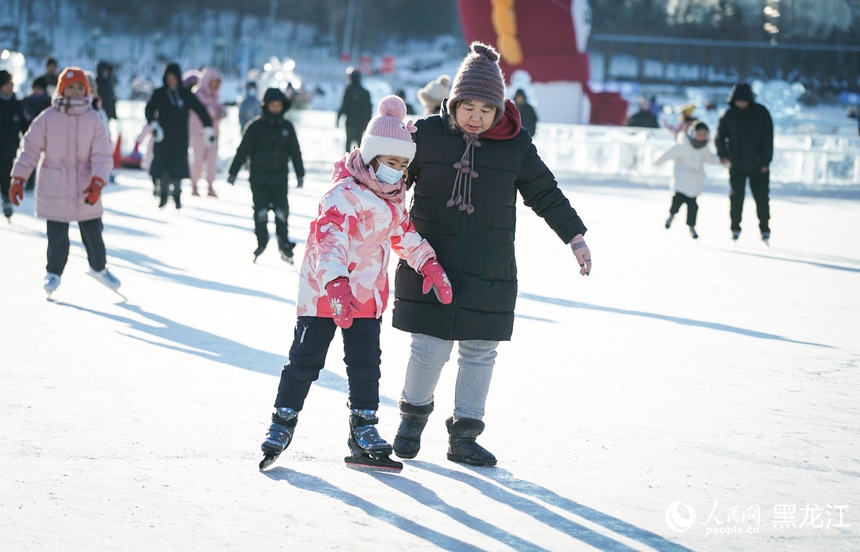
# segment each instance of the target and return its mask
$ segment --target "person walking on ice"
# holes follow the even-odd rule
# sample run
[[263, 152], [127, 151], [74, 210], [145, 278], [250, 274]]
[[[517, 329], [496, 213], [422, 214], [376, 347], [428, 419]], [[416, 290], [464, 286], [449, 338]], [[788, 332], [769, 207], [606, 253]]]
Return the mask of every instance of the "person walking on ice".
[[24, 138], [24, 146], [14, 164], [12, 174], [11, 198], [16, 205], [22, 199], [27, 179], [38, 164], [38, 173], [35, 190], [36, 202], [36, 216], [47, 219], [47, 273], [44, 280], [44, 290], [50, 294], [59, 287], [69, 253], [69, 222], [77, 221], [89, 264], [89, 274], [98, 281], [116, 292], [121, 282], [106, 268], [106, 253], [103, 236], [101, 191], [108, 181], [113, 164], [111, 143], [102, 120], [93, 108], [89, 82], [85, 72], [77, 67], [68, 67], [61, 73], [51, 107], [41, 113], [32, 123]]
[[250, 175], [249, 179], [253, 198], [254, 222], [257, 247], [254, 253], [254, 262], [264, 251], [269, 241], [268, 214], [270, 210], [274, 211], [278, 247], [283, 260], [292, 263], [295, 244], [289, 240], [288, 231], [289, 206], [288, 201], [288, 179], [290, 160], [296, 173], [298, 189], [302, 187], [305, 173], [299, 144], [294, 126], [284, 118], [285, 112], [290, 108], [291, 102], [279, 88], [270, 88], [264, 94], [262, 112], [245, 127], [243, 137], [229, 170], [228, 183], [234, 184], [240, 169], [245, 162], [249, 161]]
[[[583, 276], [590, 274], [593, 259], [583, 237], [586, 227], [558, 186], [555, 178], [539, 156], [528, 132], [521, 126], [519, 112], [511, 100], [505, 100], [505, 84], [496, 49], [475, 41], [455, 76], [450, 94], [441, 107], [441, 113], [418, 121], [414, 138], [418, 149], [407, 173], [414, 190], [410, 214], [417, 230], [431, 244], [449, 275], [456, 294], [452, 304], [438, 305], [424, 294], [424, 280], [401, 261], [395, 273], [394, 327], [412, 334], [411, 351], [400, 403], [401, 421], [393, 447], [397, 456], [408, 459], [417, 456], [422, 432], [434, 407], [434, 391], [455, 343], [459, 342], [459, 363], [453, 415], [446, 420], [449, 437], [448, 460], [480, 466], [496, 465], [496, 457], [475, 441], [485, 428], [483, 418], [499, 341], [511, 340], [517, 291], [517, 273], [514, 247], [518, 193], [526, 205], [545, 221], [565, 244], [570, 246]], [[556, 278], [565, 279], [565, 270], [560, 264], [553, 269]]]
[[721, 163], [719, 158], [708, 149], [709, 137], [709, 128], [704, 122], [695, 121], [688, 128], [683, 139], [659, 156], [654, 162], [657, 167], [672, 160], [674, 165], [669, 188], [675, 192], [673, 197], [665, 227], [669, 229], [675, 216], [679, 211], [681, 206], [686, 204], [687, 208], [686, 221], [691, 235], [695, 240], [699, 237], [695, 229], [697, 218], [698, 206], [696, 198], [704, 191], [705, 173], [704, 164], [708, 163], [717, 165]]
[[399, 471], [403, 465], [388, 458], [393, 448], [377, 432], [381, 354], [379, 342], [382, 316], [389, 296], [388, 267], [391, 250], [400, 256], [421, 281], [424, 294], [434, 291], [434, 300], [449, 305], [453, 296], [451, 285], [431, 246], [415, 231], [404, 205], [406, 193], [404, 172], [416, 152], [409, 132], [415, 128], [402, 122], [406, 112], [405, 104], [398, 96], [386, 96], [378, 105], [378, 115], [369, 122], [359, 148], [349, 153], [336, 164], [333, 176], [334, 186], [321, 200], [317, 218], [312, 222], [300, 274], [300, 285], [297, 303], [298, 317], [288, 363], [282, 370], [270, 428], [261, 448], [265, 456], [259, 467], [264, 470], [290, 445], [298, 418], [312, 383], [323, 369], [328, 348], [338, 327], [342, 330], [349, 389], [349, 456], [344, 460], [352, 467], [367, 467]]

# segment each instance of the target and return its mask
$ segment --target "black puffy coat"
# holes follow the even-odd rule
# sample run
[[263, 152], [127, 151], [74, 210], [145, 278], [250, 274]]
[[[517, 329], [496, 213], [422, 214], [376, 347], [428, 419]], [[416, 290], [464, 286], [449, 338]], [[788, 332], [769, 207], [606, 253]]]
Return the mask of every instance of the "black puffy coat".
[[97, 65], [97, 71], [96, 82], [98, 89], [98, 94], [101, 98], [102, 102], [102, 106], [109, 119], [116, 119], [116, 94], [115, 90], [116, 82], [116, 78], [113, 73], [113, 65], [104, 61], [100, 61]]
[[[244, 163], [249, 160], [250, 180], [251, 184], [286, 184], [288, 179], [289, 165], [291, 159], [297, 177], [303, 177], [305, 173], [299, 144], [294, 126], [281, 115], [274, 116], [264, 105], [260, 114], [249, 122], [228, 173], [232, 175], [237, 174]], [[284, 102], [285, 109], [289, 106], [289, 101], [282, 92], [276, 89], [268, 89], [264, 95], [263, 104], [276, 100]]]
[[[0, 159], [8, 161], [15, 159], [20, 144], [21, 138], [28, 128], [29, 122], [26, 118], [24, 112], [22, 102], [13, 96], [8, 99], [0, 99]], [[0, 176], [0, 177], [9, 180], [9, 174]]]
[[[164, 86], [155, 90], [145, 106], [145, 114], [148, 124], [156, 120], [164, 131], [164, 140], [154, 144], [153, 151], [154, 155], [150, 170], [152, 176], [159, 178], [168, 173], [172, 179], [189, 178], [188, 152], [189, 140], [189, 110], [193, 110], [200, 118], [204, 127], [212, 127], [212, 121], [205, 107], [191, 91], [181, 86], [181, 72], [177, 64], [168, 64], [163, 75]], [[167, 74], [175, 74], [180, 84], [172, 91], [166, 84]]]
[[345, 116], [347, 126], [365, 129], [371, 118], [372, 106], [369, 92], [361, 86], [360, 81], [356, 79], [347, 86], [344, 92], [342, 104], [337, 117], [339, 122], [341, 116]]
[[[773, 121], [766, 107], [755, 102], [755, 96], [748, 84], [736, 84], [728, 99], [730, 107], [720, 119], [715, 139], [719, 158], [729, 159], [733, 170], [749, 172], [758, 170], [769, 165], [773, 158]], [[735, 100], [745, 100], [751, 103], [744, 109], [737, 108]]]
[[446, 204], [451, 197], [457, 170], [452, 166], [464, 154], [465, 144], [462, 130], [451, 127], [444, 102], [442, 114], [419, 120], [414, 136], [418, 151], [409, 168], [409, 181], [415, 184], [410, 216], [416, 229], [434, 248], [439, 261], [451, 279], [454, 295], [452, 305], [442, 305], [432, 293], [422, 294], [422, 276], [401, 261], [396, 270], [393, 324], [396, 328], [413, 333], [421, 333], [449, 340], [511, 340], [517, 291], [517, 272], [514, 243], [515, 239], [517, 193], [521, 195], [525, 204], [543, 218], [565, 244], [586, 231], [584, 224], [559, 188], [553, 175], [540, 158], [527, 131], [521, 129], [517, 109], [508, 100], [504, 117], [497, 127], [513, 128], [503, 138], [493, 139], [487, 136], [500, 133], [495, 128], [483, 134], [475, 151], [474, 164], [479, 176], [473, 179], [471, 201], [475, 211], [470, 215]]

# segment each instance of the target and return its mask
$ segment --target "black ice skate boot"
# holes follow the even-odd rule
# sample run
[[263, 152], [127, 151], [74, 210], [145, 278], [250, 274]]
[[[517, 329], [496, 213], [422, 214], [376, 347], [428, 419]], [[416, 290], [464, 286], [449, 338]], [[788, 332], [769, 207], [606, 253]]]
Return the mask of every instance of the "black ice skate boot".
[[351, 415], [349, 419], [350, 427], [350, 433], [348, 441], [348, 445], [352, 455], [344, 459], [347, 465], [354, 468], [374, 469], [399, 472], [404, 467], [402, 463], [394, 461], [389, 458], [393, 447], [381, 437], [376, 429], [376, 425], [379, 421], [375, 410], [351, 409]]
[[495, 456], [480, 445], [476, 443], [476, 437], [483, 432], [485, 425], [481, 420], [464, 418], [454, 421], [452, 416], [445, 421], [449, 434], [449, 449], [447, 457], [451, 461], [478, 466], [495, 466], [497, 462]]
[[289, 445], [292, 439], [297, 422], [298, 413], [293, 408], [279, 407], [272, 415], [272, 423], [269, 428], [265, 441], [262, 443], [261, 448], [264, 454], [264, 458], [260, 465], [260, 470], [264, 469], [273, 463], [278, 457]]
[[401, 414], [401, 422], [394, 441], [394, 452], [398, 457], [406, 459], [411, 459], [416, 457], [420, 449], [420, 437], [434, 408], [434, 403], [419, 406], [413, 405], [401, 399], [399, 402], [399, 407]]

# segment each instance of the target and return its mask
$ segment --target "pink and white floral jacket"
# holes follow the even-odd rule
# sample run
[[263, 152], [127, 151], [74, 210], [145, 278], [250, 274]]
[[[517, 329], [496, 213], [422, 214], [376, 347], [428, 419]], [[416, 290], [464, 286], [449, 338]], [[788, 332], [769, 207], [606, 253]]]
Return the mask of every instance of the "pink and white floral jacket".
[[435, 251], [415, 230], [405, 206], [405, 186], [402, 180], [397, 185], [387, 185], [379, 182], [373, 173], [363, 166], [357, 149], [335, 165], [334, 179], [335, 185], [320, 201], [317, 218], [312, 222], [301, 269], [297, 311], [299, 316], [333, 317], [324, 286], [338, 277], [348, 277], [356, 302], [353, 306], [353, 317], [358, 318], [379, 318], [386, 307], [389, 294], [388, 268], [391, 250], [406, 260], [410, 267], [418, 271], [426, 261], [435, 257]]

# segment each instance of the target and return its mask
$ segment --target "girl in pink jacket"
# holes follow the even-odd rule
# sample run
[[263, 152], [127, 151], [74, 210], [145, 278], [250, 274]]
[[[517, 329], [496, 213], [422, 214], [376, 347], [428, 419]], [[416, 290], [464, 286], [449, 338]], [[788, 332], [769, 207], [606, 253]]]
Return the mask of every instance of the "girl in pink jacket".
[[376, 431], [381, 354], [379, 343], [381, 318], [389, 296], [388, 267], [392, 250], [424, 277], [424, 293], [434, 290], [441, 303], [449, 304], [453, 297], [450, 284], [444, 271], [435, 258], [435, 251], [415, 230], [406, 212], [404, 171], [416, 153], [410, 131], [415, 129], [403, 123], [407, 108], [398, 96], [387, 96], [379, 104], [379, 115], [370, 121], [359, 149], [352, 151], [336, 164], [333, 178], [335, 185], [321, 200], [317, 219], [312, 222], [300, 275], [297, 323], [287, 365], [283, 368], [270, 429], [261, 448], [265, 454], [261, 469], [270, 464], [290, 443], [299, 413], [312, 383], [324, 366], [327, 350], [337, 328], [342, 329], [349, 386], [350, 434], [348, 443], [353, 455], [345, 460], [352, 465], [359, 464], [399, 470], [403, 465], [389, 459], [392, 448]]
[[69, 253], [69, 222], [77, 221], [90, 266], [89, 275], [115, 291], [121, 284], [106, 268], [106, 253], [103, 238], [101, 191], [108, 181], [113, 164], [110, 139], [101, 119], [92, 106], [89, 83], [84, 71], [77, 67], [68, 67], [60, 75], [51, 107], [44, 111], [34, 120], [25, 136], [24, 145], [12, 169], [12, 198], [16, 205], [23, 197], [24, 184], [38, 163], [38, 173], [35, 192], [36, 200], [36, 216], [47, 219], [48, 261], [44, 288], [49, 294], [58, 288]]
[[189, 132], [192, 155], [190, 174], [192, 185], [192, 195], [199, 196], [197, 184], [205, 169], [208, 186], [208, 196], [217, 197], [213, 185], [217, 172], [217, 164], [218, 160], [217, 151], [219, 122], [226, 114], [226, 108], [220, 101], [220, 89], [222, 81], [222, 75], [216, 68], [208, 67], [203, 70], [195, 94], [206, 109], [212, 120], [212, 128], [214, 132], [214, 141], [210, 141], [198, 116], [192, 112], [189, 118]]

